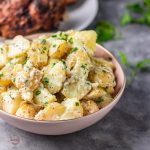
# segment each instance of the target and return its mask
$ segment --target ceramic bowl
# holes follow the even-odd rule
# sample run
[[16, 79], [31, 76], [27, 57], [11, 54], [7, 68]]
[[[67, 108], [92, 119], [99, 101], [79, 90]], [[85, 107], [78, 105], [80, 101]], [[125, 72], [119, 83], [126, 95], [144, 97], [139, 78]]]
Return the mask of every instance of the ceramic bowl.
[[115, 96], [113, 101], [105, 107], [100, 110], [99, 111], [87, 116], [81, 117], [81, 118], [63, 121], [40, 121], [30, 120], [11, 115], [1, 110], [0, 111], [0, 118], [1, 118], [6, 122], [11, 125], [23, 130], [34, 133], [38, 134], [49, 135], [59, 135], [71, 133], [81, 130], [90, 126], [94, 124], [100, 120], [110, 112], [110, 111], [116, 104], [119, 100], [124, 90], [126, 81], [124, 73], [120, 65], [112, 54], [107, 50], [101, 46], [99, 45], [97, 45], [96, 50], [95, 57], [100, 57], [107, 58], [111, 59], [115, 66], [115, 75], [117, 83], [115, 90]]

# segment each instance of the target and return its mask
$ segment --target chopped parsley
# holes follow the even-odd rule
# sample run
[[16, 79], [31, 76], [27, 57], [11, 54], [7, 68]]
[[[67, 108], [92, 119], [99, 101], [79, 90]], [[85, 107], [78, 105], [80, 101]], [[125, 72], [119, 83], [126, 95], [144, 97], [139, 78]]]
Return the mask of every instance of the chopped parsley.
[[49, 80], [46, 76], [44, 79], [43, 77], [43, 81], [45, 85], [48, 85], [49, 84]]
[[80, 105], [79, 102], [75, 102], [75, 105], [78, 106]]
[[96, 101], [97, 105], [98, 104], [104, 101], [104, 99], [102, 97], [98, 99]]
[[48, 102], [45, 102], [44, 105], [48, 105]]
[[26, 57], [22, 64], [25, 65], [26, 64], [28, 59], [26, 58], [28, 57]]
[[55, 49], [56, 45], [55, 43], [54, 45], [51, 46], [54, 47]]
[[83, 68], [84, 70], [87, 69], [87, 64], [83, 64], [82, 63], [81, 68]]
[[0, 48], [0, 51], [3, 52], [3, 48]]
[[64, 64], [64, 69], [67, 69], [67, 66], [65, 60], [62, 60], [63, 66]]
[[115, 28], [112, 24], [107, 21], [103, 20], [104, 21], [100, 21], [97, 25], [95, 31], [96, 29], [97, 37], [97, 43], [101, 43], [114, 39], [117, 33], [116, 34], [116, 29]]
[[52, 65], [53, 68], [56, 64], [55, 61]]
[[5, 74], [1, 73], [0, 73], [0, 78]]
[[41, 44], [46, 44], [46, 39], [42, 39]]
[[40, 95], [41, 93], [40, 89], [39, 91], [38, 89], [35, 93], [36, 96]]
[[69, 38], [68, 42], [71, 44], [73, 44], [73, 38], [71, 38], [73, 37]]
[[58, 36], [55, 34], [53, 34], [52, 37], [55, 38]]
[[74, 48], [72, 48], [71, 53], [74, 52], [75, 52], [79, 49], [76, 47]]

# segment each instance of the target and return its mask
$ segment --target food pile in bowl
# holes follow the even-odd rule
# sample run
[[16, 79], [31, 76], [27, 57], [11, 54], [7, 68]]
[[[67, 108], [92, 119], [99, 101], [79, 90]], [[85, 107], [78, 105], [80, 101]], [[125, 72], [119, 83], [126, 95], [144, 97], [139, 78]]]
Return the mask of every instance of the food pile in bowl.
[[4, 111], [22, 118], [38, 120], [64, 120], [73, 119], [88, 115], [98, 111], [110, 103], [113, 99], [114, 91], [116, 84], [114, 72], [114, 66], [111, 60], [106, 60], [103, 58], [96, 58], [94, 55], [96, 48], [96, 40], [97, 36], [94, 31], [68, 31], [64, 32], [58, 32], [48, 36], [44, 35], [34, 39], [29, 40], [22, 36], [17, 36], [13, 39], [0, 44], [0, 108]]

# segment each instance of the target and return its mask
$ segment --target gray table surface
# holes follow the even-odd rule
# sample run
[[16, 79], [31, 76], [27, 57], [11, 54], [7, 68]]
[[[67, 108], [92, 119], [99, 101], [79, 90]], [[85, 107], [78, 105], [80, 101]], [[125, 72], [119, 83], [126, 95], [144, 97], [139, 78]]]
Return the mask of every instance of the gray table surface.
[[[0, 120], [0, 150], [150, 150], [150, 75], [148, 71], [144, 73], [140, 73], [136, 78], [134, 83], [126, 88], [123, 96], [120, 101], [114, 109], [103, 119], [94, 125], [88, 128], [78, 132], [72, 134], [61, 136], [46, 136], [31, 134], [13, 127], [9, 125], [2, 120]], [[107, 48], [118, 57], [117, 52], [120, 50], [125, 51], [128, 55], [129, 58], [133, 63], [141, 59], [146, 58], [150, 58], [150, 28], [145, 26], [135, 25], [129, 25], [125, 27], [121, 28], [119, 25], [119, 19], [124, 10], [124, 7], [127, 2], [135, 1], [137, 0], [103, 0], [100, 6], [99, 13], [95, 21], [97, 21], [102, 18], [106, 19], [115, 24], [122, 34], [122, 38], [118, 40], [105, 43], [104, 46]]]

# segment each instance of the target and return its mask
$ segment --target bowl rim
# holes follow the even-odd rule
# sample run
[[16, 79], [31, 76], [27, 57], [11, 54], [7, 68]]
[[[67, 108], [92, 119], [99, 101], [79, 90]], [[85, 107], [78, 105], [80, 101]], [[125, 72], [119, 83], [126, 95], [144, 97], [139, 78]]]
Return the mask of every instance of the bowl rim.
[[103, 108], [102, 108], [96, 112], [93, 113], [86, 116], [84, 116], [77, 118], [65, 120], [39, 120], [29, 119], [25, 118], [10, 114], [9, 113], [4, 111], [0, 109], [0, 114], [2, 114], [9, 117], [19, 120], [24, 121], [31, 123], [41, 123], [39, 124], [48, 123], [52, 124], [55, 123], [64, 123], [68, 122], [75, 121], [88, 118], [93, 116], [101, 112], [106, 109], [111, 105], [112, 105], [113, 102], [118, 101], [116, 102], [120, 101], [117, 99], [122, 95], [126, 85], [126, 79], [125, 74], [120, 64], [117, 60], [114, 55], [105, 48], [99, 44], [96, 44], [96, 48], [97, 47], [104, 50], [109, 56], [110, 56], [118, 63], [123, 75], [123, 83], [120, 89], [113, 99], [112, 102], [111, 102], [106, 106]]

